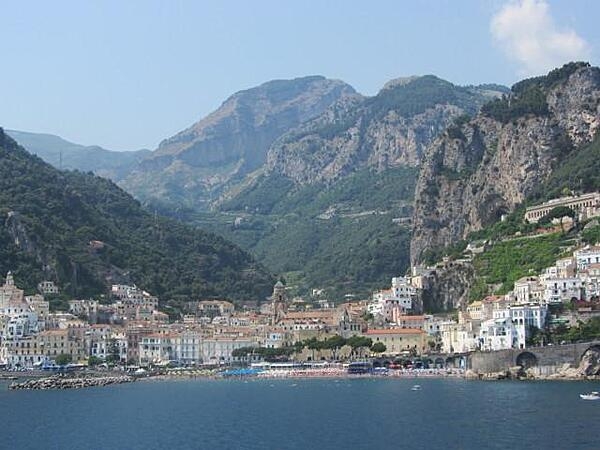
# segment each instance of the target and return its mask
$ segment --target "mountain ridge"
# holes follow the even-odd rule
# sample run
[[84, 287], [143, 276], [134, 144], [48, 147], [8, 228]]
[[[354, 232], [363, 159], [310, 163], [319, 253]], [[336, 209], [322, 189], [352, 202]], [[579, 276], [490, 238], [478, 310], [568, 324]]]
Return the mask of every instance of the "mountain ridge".
[[38, 156], [58, 169], [88, 171], [117, 182], [127, 175], [134, 166], [151, 153], [150, 150], [144, 149], [132, 151], [117, 151], [105, 149], [96, 145], [87, 146], [71, 142], [59, 136], [47, 133], [37, 133], [8, 129], [4, 131], [31, 153]]

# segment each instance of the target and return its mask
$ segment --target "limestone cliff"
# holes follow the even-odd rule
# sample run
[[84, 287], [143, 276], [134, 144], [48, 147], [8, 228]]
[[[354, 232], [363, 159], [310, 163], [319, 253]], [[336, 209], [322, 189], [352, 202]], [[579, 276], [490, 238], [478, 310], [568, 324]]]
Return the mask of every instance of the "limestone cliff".
[[510, 211], [523, 202], [552, 172], [562, 159], [593, 139], [600, 124], [600, 69], [581, 63], [571, 63], [546, 75], [517, 83], [508, 97], [487, 104], [473, 120], [453, 125], [430, 146], [425, 153], [415, 197], [415, 210], [413, 218], [413, 238], [411, 244], [411, 259], [414, 264], [423, 260], [426, 250], [446, 246], [466, 238], [468, 234], [500, 219], [501, 215]]
[[470, 262], [464, 261], [450, 261], [438, 266], [427, 275], [424, 285], [424, 289], [420, 292], [421, 300], [424, 310], [430, 312], [448, 311], [456, 308], [461, 309], [468, 304], [469, 296], [469, 291], [474, 279], [474, 267]]
[[397, 166], [418, 166], [425, 148], [456, 118], [465, 114], [474, 114], [484, 102], [501, 94], [499, 90], [470, 87], [459, 87], [433, 76], [424, 76], [392, 80], [374, 97], [350, 97], [339, 101], [318, 117], [289, 132], [276, 141], [269, 151], [267, 159], [267, 171], [284, 175], [299, 184], [309, 184], [322, 181], [329, 182], [345, 176], [361, 167], [372, 167], [380, 170]]
[[142, 200], [169, 203], [173, 206], [179, 204], [202, 208], [233, 178], [239, 179], [263, 165], [268, 148], [274, 140], [290, 129], [320, 114], [334, 102], [348, 95], [355, 95], [354, 89], [345, 83], [318, 76], [313, 76], [289, 80], [275, 80], [235, 94], [228, 99], [214, 112], [185, 130], [166, 140], [131, 173], [120, 185]]

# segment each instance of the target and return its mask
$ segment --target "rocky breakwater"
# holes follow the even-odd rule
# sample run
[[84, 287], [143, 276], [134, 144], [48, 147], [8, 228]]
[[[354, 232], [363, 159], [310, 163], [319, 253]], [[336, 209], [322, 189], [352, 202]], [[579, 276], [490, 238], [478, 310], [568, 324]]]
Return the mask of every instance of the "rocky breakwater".
[[18, 383], [12, 383], [8, 388], [12, 390], [40, 390], [63, 389], [78, 389], [92, 387], [106, 386], [114, 384], [121, 384], [135, 381], [135, 377], [126, 376], [121, 376], [84, 377], [72, 377], [54, 376], [38, 379], [33, 379]]
[[600, 380], [600, 348], [592, 348], [585, 353], [582, 357], [578, 367], [572, 367], [568, 364], [565, 364], [556, 371], [558, 372], [542, 378], [549, 379], [557, 379], [576, 380], [580, 379], [593, 380]]

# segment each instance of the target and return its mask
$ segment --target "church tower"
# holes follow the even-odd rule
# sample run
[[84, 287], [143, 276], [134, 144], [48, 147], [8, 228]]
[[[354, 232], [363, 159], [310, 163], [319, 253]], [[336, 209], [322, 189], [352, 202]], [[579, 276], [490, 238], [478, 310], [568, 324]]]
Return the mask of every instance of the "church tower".
[[274, 285], [273, 292], [271, 297], [272, 311], [272, 323], [275, 324], [277, 323], [284, 317], [287, 310], [287, 297], [284, 284], [280, 280]]

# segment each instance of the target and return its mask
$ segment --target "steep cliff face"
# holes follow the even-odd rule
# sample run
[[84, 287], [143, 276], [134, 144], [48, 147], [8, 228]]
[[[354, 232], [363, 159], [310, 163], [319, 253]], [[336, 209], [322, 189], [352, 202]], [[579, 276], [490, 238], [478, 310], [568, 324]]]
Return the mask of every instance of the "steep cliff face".
[[291, 80], [279, 80], [268, 82], [258, 87], [236, 93], [226, 100], [219, 109], [189, 128], [166, 140], [121, 183], [124, 188], [143, 200], [168, 202], [203, 208], [227, 182], [234, 178], [240, 178], [263, 165], [268, 148], [274, 140], [290, 129], [320, 114], [334, 102], [346, 96], [356, 94], [352, 87], [340, 81], [326, 79], [319, 75]]
[[452, 261], [438, 267], [427, 276], [424, 288], [421, 292], [421, 301], [423, 309], [428, 312], [433, 312], [448, 311], [456, 308], [460, 309], [468, 304], [469, 296], [469, 290], [473, 282], [475, 271], [473, 265], [469, 262], [464, 262]]
[[353, 97], [338, 102], [321, 115], [286, 134], [276, 141], [269, 151], [267, 159], [267, 171], [274, 172], [292, 179], [299, 184], [310, 184], [323, 181], [328, 182], [341, 178], [361, 167], [371, 167], [381, 170], [391, 167], [404, 166], [415, 167], [419, 165], [424, 149], [456, 118], [465, 114], [474, 114], [484, 102], [501, 94], [498, 90], [459, 87], [433, 76], [425, 76], [392, 80], [374, 97], [367, 98]]
[[593, 139], [600, 125], [600, 69], [581, 63], [572, 63], [554, 71], [546, 76], [524, 81], [515, 85], [510, 97], [487, 104], [473, 120], [452, 126], [429, 147], [425, 154], [416, 191], [411, 248], [412, 263], [422, 262], [426, 250], [446, 246], [466, 237], [471, 232], [500, 219], [501, 215], [513, 210], [538, 188], [549, 176], [562, 159]]

